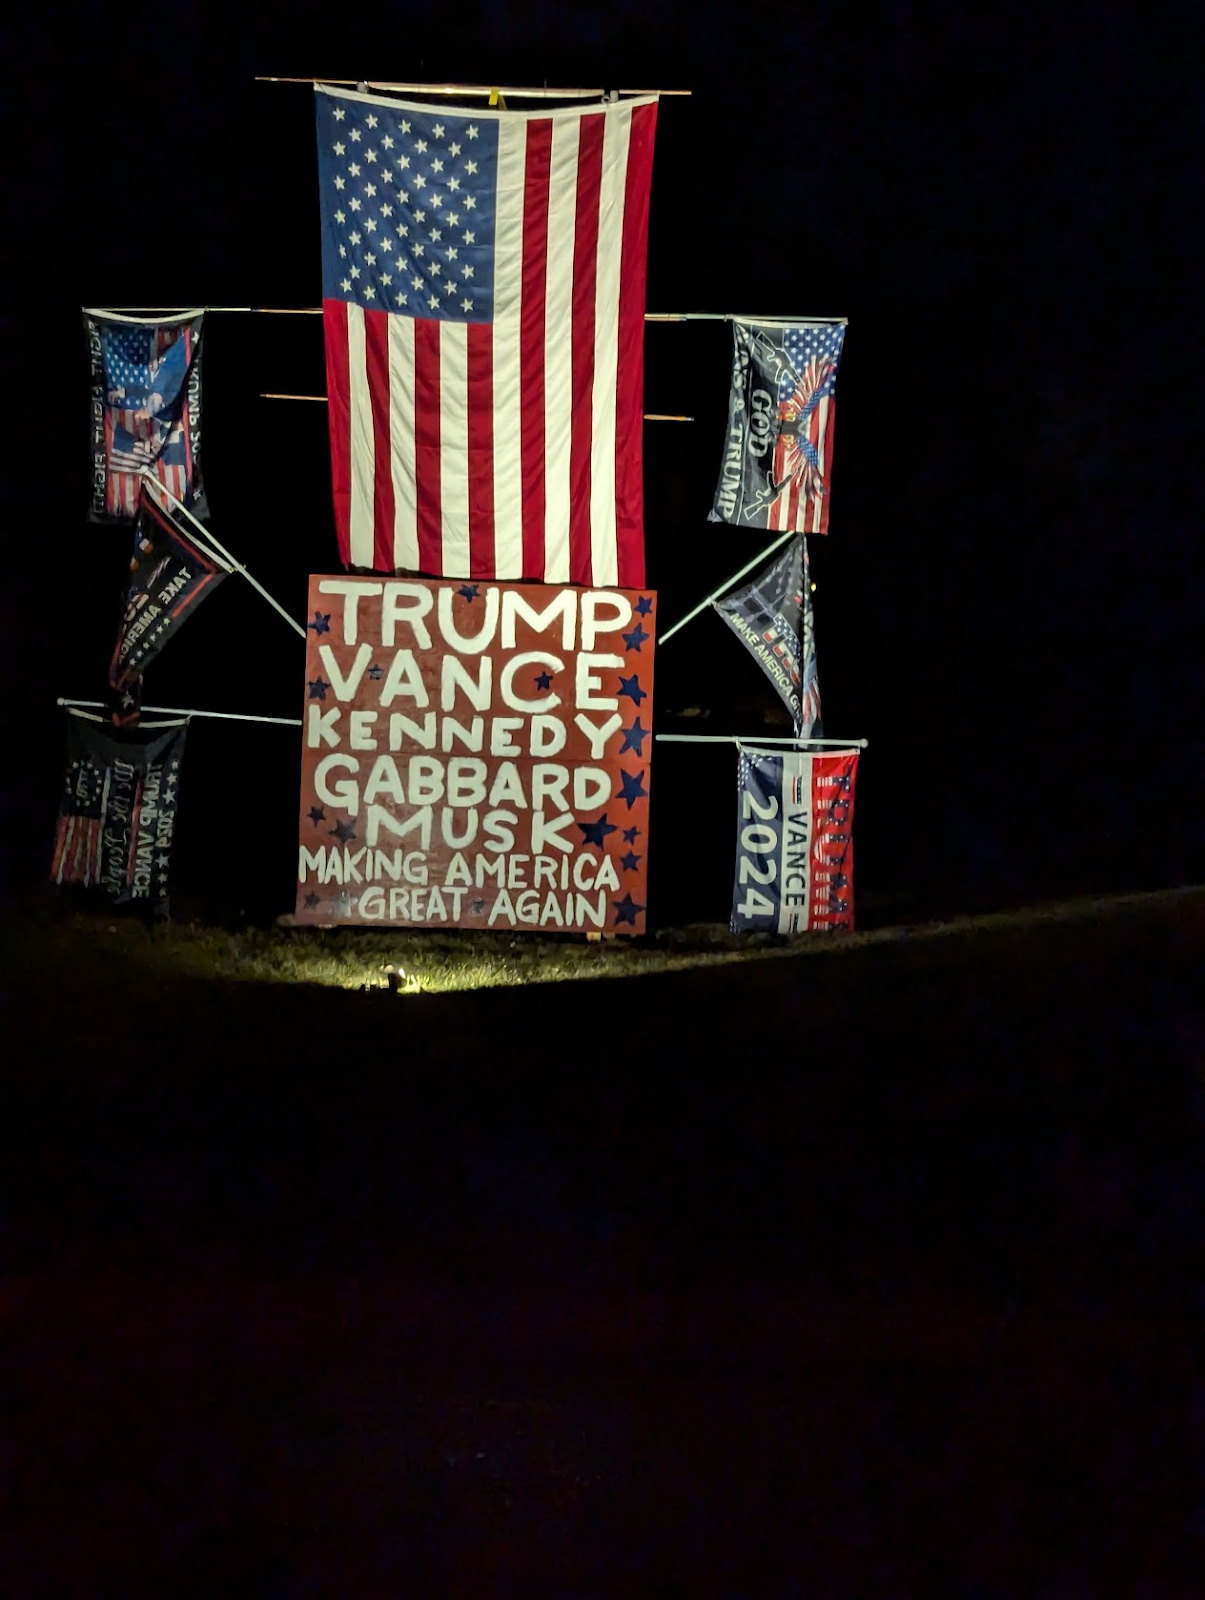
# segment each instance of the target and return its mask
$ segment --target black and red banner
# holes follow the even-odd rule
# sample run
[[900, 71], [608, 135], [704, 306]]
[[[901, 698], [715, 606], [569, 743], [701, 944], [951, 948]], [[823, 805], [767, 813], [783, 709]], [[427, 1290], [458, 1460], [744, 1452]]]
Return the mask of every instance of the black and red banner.
[[138, 729], [115, 734], [97, 719], [75, 711], [69, 712], [67, 761], [50, 871], [52, 882], [94, 890], [115, 904], [137, 903], [161, 915], [168, 909], [168, 872], [177, 811], [179, 778], [187, 721], [141, 725]]

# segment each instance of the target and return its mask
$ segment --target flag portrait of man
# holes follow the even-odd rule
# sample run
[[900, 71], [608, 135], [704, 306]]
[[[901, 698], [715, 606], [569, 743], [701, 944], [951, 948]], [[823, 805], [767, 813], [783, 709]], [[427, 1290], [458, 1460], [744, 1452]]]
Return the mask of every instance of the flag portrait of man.
[[141, 474], [148, 471], [196, 515], [204, 515], [199, 458], [200, 428], [200, 359], [203, 312], [193, 310], [163, 321], [144, 320], [98, 311], [86, 311], [84, 317], [90, 340], [92, 364], [92, 520], [132, 521], [137, 515]]

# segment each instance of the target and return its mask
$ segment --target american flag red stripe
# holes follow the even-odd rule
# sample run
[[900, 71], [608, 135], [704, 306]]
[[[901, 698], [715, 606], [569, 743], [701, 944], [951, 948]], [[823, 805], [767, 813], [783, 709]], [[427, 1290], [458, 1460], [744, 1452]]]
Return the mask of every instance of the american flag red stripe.
[[336, 531], [346, 564], [380, 571], [415, 570], [433, 575], [639, 587], [644, 583], [642, 448], [644, 307], [649, 189], [657, 106], [654, 99], [546, 114], [480, 113], [499, 116], [493, 300], [489, 322], [407, 314], [426, 307], [427, 282], [405, 312], [328, 297], [324, 300]]

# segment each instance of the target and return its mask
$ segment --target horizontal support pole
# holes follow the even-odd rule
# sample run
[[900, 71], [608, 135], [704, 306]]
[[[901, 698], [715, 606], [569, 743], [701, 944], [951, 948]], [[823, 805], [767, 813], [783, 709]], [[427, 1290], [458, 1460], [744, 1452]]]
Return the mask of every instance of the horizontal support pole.
[[[298, 727], [303, 726], [302, 719], [264, 716], [198, 709], [172, 708], [158, 706], [142, 705], [140, 711], [155, 713], [162, 713], [187, 717], [204, 717], [260, 723], [267, 723]], [[104, 708], [106, 703], [102, 701], [72, 699], [58, 696], [57, 705], [69, 708]]]
[[[253, 81], [262, 82], [300, 84], [328, 84], [333, 86], [440, 96], [479, 96], [488, 99], [493, 95], [535, 99], [603, 98], [609, 91], [603, 88], [569, 88], [486, 86], [475, 84], [442, 84], [307, 77], [287, 77], [256, 75]], [[690, 89], [619, 89], [616, 93], [633, 96], [654, 95], [688, 97], [693, 93]]]
[[[801, 316], [793, 318], [747, 316], [729, 313], [647, 313], [643, 314], [645, 322], [682, 323], [697, 321], [750, 322], [765, 326], [797, 327], [827, 325], [848, 326], [848, 318], [836, 317]], [[201, 309], [207, 313], [230, 314], [257, 314], [291, 316], [322, 316], [323, 307], [206, 306]], [[100, 314], [108, 313], [126, 315], [154, 316], [179, 314], [179, 307], [112, 307], [100, 308]]]
[[816, 746], [846, 749], [865, 749], [869, 743], [866, 739], [854, 740], [760, 736], [735, 736], [664, 734], [654, 734], [654, 742], [707, 743], [725, 743], [749, 746], [761, 745], [790, 746]]

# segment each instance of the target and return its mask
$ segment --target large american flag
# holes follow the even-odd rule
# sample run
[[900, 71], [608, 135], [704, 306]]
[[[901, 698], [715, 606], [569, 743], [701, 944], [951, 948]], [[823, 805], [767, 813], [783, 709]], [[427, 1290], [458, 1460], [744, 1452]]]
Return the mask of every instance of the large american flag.
[[643, 585], [642, 389], [648, 204], [657, 98], [538, 113], [449, 110], [319, 87], [317, 116], [323, 240], [323, 291], [336, 526], [342, 558], [350, 566], [446, 576], [636, 587]]

